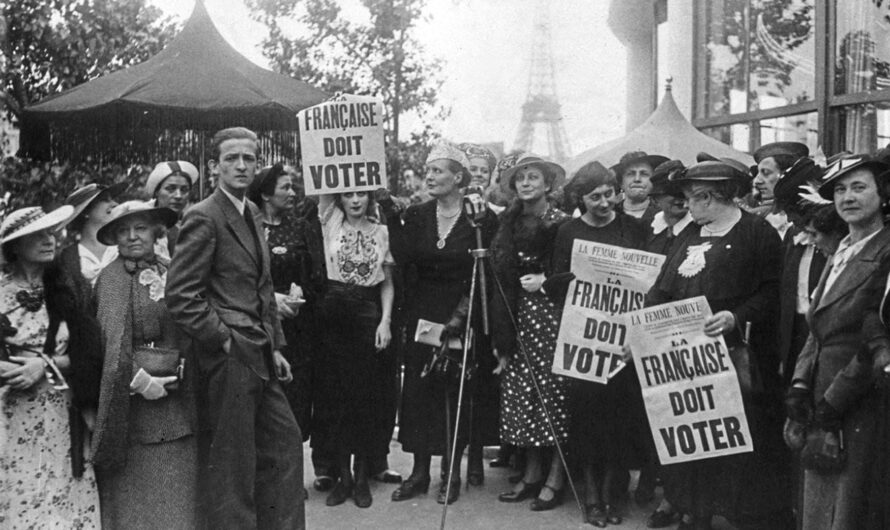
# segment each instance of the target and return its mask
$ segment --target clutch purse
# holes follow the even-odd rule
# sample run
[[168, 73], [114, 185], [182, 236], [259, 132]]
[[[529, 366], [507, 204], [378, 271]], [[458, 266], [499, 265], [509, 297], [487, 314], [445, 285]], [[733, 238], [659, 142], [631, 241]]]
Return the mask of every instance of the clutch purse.
[[175, 388], [178, 383], [182, 381], [184, 373], [184, 366], [185, 360], [182, 358], [178, 349], [156, 347], [145, 345], [134, 348], [133, 357], [135, 364], [143, 369], [151, 376], [159, 377], [176, 376], [178, 380], [177, 383], [167, 385], [168, 389]]

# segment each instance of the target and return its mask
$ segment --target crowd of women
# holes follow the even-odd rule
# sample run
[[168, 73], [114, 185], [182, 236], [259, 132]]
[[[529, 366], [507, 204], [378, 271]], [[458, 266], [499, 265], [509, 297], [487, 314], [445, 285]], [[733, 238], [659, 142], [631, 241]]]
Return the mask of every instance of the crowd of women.
[[[438, 503], [457, 502], [461, 491], [460, 455], [467, 453], [466, 481], [475, 487], [484, 483], [483, 447], [501, 445], [492, 466], [511, 465], [517, 472], [498, 500], [545, 512], [563, 503], [577, 478], [587, 522], [599, 528], [623, 523], [633, 469], [640, 470], [632, 498], [643, 506], [654, 501], [658, 482], [665, 493], [647, 521], [649, 527], [709, 528], [720, 515], [738, 528], [874, 529], [890, 526], [890, 305], [885, 296], [890, 265], [890, 228], [884, 227], [890, 195], [890, 158], [883, 152], [812, 159], [804, 145], [787, 142], [765, 145], [755, 153], [756, 167], [702, 153], [694, 165], [643, 152], [628, 153], [611, 169], [594, 160], [570, 175], [556, 163], [531, 155], [510, 155], [499, 161], [483, 146], [438, 142], [428, 152], [424, 181], [427, 200], [411, 205], [386, 193], [353, 192], [305, 199], [297, 172], [280, 164], [263, 169], [246, 193], [262, 212], [275, 298], [293, 377], [285, 395], [311, 449], [315, 489], [327, 492], [326, 505], [372, 505], [370, 480], [399, 483], [390, 499], [401, 502], [429, 492], [433, 456], [441, 457]], [[173, 322], [165, 305], [166, 274], [199, 170], [187, 161], [159, 163], [144, 185], [149, 200], [116, 201], [133, 190], [92, 184], [73, 191], [65, 205], [48, 213], [36, 206], [12, 211], [0, 223], [3, 267], [0, 277], [0, 381], [0, 527], [191, 528], [198, 526], [198, 384], [188, 333]], [[704, 295], [713, 311], [703, 332], [723, 338], [733, 352], [755, 450], [751, 453], [660, 466], [632, 362], [603, 386], [551, 373], [565, 292], [572, 279], [572, 248], [576, 239], [662, 254], [667, 258], [646, 300], [647, 306]], [[414, 462], [405, 481], [386, 462], [398, 410], [398, 441]], [[483, 263], [489, 298], [470, 297], [475, 248], [491, 249]], [[466, 401], [458, 407], [462, 378]], [[462, 342], [471, 355], [463, 366]]]

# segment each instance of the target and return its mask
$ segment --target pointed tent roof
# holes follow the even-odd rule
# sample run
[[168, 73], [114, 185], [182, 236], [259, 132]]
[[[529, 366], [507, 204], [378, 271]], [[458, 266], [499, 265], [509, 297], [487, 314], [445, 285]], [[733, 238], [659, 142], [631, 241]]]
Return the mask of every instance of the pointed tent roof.
[[41, 121], [68, 120], [108, 124], [108, 120], [126, 122], [132, 127], [141, 125], [155, 127], [209, 129], [236, 122], [250, 127], [281, 130], [296, 128], [295, 113], [323, 101], [327, 96], [324, 92], [306, 83], [257, 66], [234, 49], [216, 29], [201, 0], [197, 0], [191, 16], [182, 30], [160, 53], [140, 64], [103, 76], [44, 99], [26, 109], [26, 115]]
[[650, 154], [659, 154], [674, 159], [679, 159], [688, 165], [694, 163], [696, 155], [700, 152], [706, 152], [717, 157], [733, 158], [747, 165], [754, 164], [753, 158], [748, 154], [737, 150], [697, 130], [683, 115], [678, 108], [672, 95], [669, 83], [662, 100], [646, 121], [624, 136], [610, 141], [582, 152], [566, 164], [566, 170], [570, 175], [587, 163], [596, 160], [608, 167], [617, 163], [622, 155], [630, 151], [644, 151]]

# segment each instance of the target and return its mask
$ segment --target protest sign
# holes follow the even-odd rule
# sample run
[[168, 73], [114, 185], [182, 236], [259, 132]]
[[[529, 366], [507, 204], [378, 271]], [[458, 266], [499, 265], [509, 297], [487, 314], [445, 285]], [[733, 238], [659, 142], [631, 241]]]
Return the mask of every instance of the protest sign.
[[615, 375], [623, 366], [621, 349], [627, 337], [627, 324], [622, 314], [643, 307], [645, 297], [658, 275], [665, 258], [656, 254], [576, 239], [573, 246], [571, 270], [577, 277], [569, 285], [563, 311], [552, 368], [552, 372], [559, 375], [606, 384], [610, 375]]
[[703, 296], [641, 309], [627, 315], [630, 326], [629, 340], [650, 424], [661, 464], [672, 464], [754, 451], [744, 408], [736, 371], [722, 336], [709, 337], [704, 334], [704, 322], [712, 314], [707, 301]]
[[358, 191], [371, 191], [386, 186], [386, 159], [385, 155], [382, 102], [374, 98], [346, 95], [303, 110], [297, 115], [299, 131], [303, 173], [306, 195], [312, 195]]

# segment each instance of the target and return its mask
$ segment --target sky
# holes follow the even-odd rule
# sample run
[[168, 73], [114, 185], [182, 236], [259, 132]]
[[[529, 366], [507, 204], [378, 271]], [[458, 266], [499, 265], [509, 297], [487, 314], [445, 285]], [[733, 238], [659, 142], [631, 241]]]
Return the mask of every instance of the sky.
[[[507, 150], [512, 149], [521, 117], [521, 107], [527, 95], [536, 0], [427, 0], [428, 20], [418, 27], [417, 35], [429, 53], [443, 59], [445, 81], [439, 94], [440, 102], [451, 109], [448, 119], [436, 126], [443, 136], [457, 142], [503, 142]], [[608, 0], [550, 0], [551, 43], [555, 67], [555, 83], [571, 151], [575, 154], [623, 135], [625, 123], [625, 49], [607, 27]], [[262, 25], [252, 20], [243, 0], [204, 0], [208, 12], [222, 34], [236, 49], [259, 65], [269, 67], [258, 46], [267, 31]], [[194, 5], [193, 0], [150, 0], [179, 21], [187, 19]], [[419, 129], [423, 124], [409, 116], [403, 123], [409, 129]], [[354, 9], [358, 4], [353, 0], [344, 0], [344, 10]], [[536, 144], [534, 151], [547, 154], [545, 149]]]

